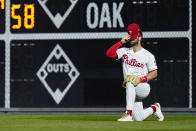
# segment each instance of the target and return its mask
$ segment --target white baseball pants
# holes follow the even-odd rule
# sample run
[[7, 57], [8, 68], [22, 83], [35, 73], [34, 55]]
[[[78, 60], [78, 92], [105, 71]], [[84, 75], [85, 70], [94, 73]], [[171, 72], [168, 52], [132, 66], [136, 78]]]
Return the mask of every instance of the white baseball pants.
[[149, 116], [153, 114], [153, 109], [150, 107], [146, 109], [143, 109], [143, 104], [142, 99], [146, 98], [149, 95], [150, 91], [150, 85], [147, 83], [141, 83], [137, 85], [139, 86], [134, 87], [129, 81], [126, 86], [126, 109], [128, 110], [132, 110], [133, 119], [136, 121], [142, 121]]

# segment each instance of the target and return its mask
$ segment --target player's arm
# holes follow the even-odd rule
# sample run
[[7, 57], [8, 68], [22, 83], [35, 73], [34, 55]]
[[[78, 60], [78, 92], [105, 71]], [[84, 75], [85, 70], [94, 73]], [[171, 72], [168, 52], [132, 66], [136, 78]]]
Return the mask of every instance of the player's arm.
[[114, 59], [118, 58], [118, 55], [116, 51], [125, 43], [130, 39], [130, 36], [129, 35], [125, 35], [125, 37], [124, 35], [120, 42], [117, 43], [109, 48], [106, 53], [106, 56], [110, 58], [116, 58]]
[[147, 77], [147, 81], [148, 81], [152, 80], [156, 78], [158, 74], [158, 71], [156, 70], [152, 70], [154, 71], [149, 72], [146, 77]]
[[149, 59], [147, 63], [147, 67], [149, 71], [149, 72], [146, 76], [142, 77], [141, 78], [141, 82], [145, 82], [155, 79], [157, 77], [158, 73], [157, 69], [158, 69], [156, 61], [154, 56], [153, 55], [149, 55]]
[[150, 71], [146, 76], [140, 77], [134, 75], [130, 75], [126, 77], [122, 85], [124, 87], [126, 87], [126, 83], [129, 82], [130, 82], [135, 86], [136, 86], [140, 83], [144, 83], [149, 81], [152, 80], [157, 77], [158, 73], [157, 72], [157, 68], [156, 70]]
[[116, 58], [114, 59], [118, 58], [118, 56], [116, 52], [118, 48], [120, 48], [123, 43], [121, 41], [117, 43], [109, 48], [106, 53], [106, 56], [110, 58]]

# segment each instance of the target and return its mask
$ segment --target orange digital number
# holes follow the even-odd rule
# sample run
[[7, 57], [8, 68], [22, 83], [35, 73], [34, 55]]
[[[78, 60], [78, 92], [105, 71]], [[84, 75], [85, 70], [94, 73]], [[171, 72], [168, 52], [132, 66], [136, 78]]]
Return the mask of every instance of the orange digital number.
[[[32, 5], [24, 5], [24, 28], [27, 29], [33, 29], [34, 27], [35, 22], [34, 19], [35, 21], [34, 13], [35, 15], [35, 10], [34, 5], [30, 4]], [[21, 9], [21, 5], [12, 5], [11, 10], [11, 15], [12, 19], [16, 20], [17, 22], [16, 24], [12, 25], [12, 29], [20, 29], [22, 26], [22, 19], [21, 15], [16, 15], [16, 11], [20, 9]]]
[[[26, 29], [30, 29], [34, 28], [34, 22], [35, 24], [34, 19], [35, 10], [34, 5], [25, 5], [24, 12], [24, 26]], [[28, 13], [29, 12], [31, 13]]]
[[5, 9], [5, 5], [4, 0], [0, 0], [1, 8], [3, 11]]
[[17, 10], [21, 8], [21, 5], [12, 5], [11, 10], [11, 15], [12, 19], [17, 20], [17, 24], [12, 25], [12, 29], [20, 29], [22, 24], [21, 21], [22, 20], [20, 15], [16, 15], [15, 12]]

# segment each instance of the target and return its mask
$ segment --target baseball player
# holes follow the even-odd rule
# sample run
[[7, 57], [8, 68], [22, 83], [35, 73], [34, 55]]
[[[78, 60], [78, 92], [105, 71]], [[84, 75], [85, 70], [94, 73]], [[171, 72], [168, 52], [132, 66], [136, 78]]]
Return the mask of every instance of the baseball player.
[[[107, 57], [117, 59], [122, 59], [122, 63], [124, 79], [122, 86], [126, 88], [126, 112], [121, 116], [123, 117], [117, 120], [118, 121], [142, 121], [148, 117], [148, 116], [152, 115], [156, 116], [158, 121], [162, 121], [164, 120], [164, 116], [162, 112], [161, 111], [161, 107], [159, 103], [154, 103], [151, 107], [144, 109], [143, 108], [143, 104], [142, 99], [146, 98], [149, 95], [150, 91], [150, 86], [147, 82], [157, 77], [157, 66], [156, 61], [154, 55], [147, 50], [143, 48], [141, 44], [142, 42], [142, 33], [138, 24], [132, 23], [134, 24], [130, 24], [127, 28], [127, 33], [121, 40], [121, 41], [112, 46], [107, 50], [106, 55]], [[132, 46], [130, 48], [122, 47], [121, 46], [126, 43], [128, 43]]]

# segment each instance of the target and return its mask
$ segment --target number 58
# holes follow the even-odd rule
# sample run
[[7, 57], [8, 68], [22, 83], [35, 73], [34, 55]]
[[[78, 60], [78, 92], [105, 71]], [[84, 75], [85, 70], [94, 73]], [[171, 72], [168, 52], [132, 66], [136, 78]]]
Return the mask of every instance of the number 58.
[[[30, 29], [34, 28], [34, 23], [35, 23], [34, 19], [36, 18], [34, 18], [35, 10], [34, 5], [30, 4], [32, 5], [25, 5], [24, 8], [24, 25], [25, 29]], [[21, 15], [17, 15], [16, 12], [18, 10], [21, 8], [21, 5], [12, 5], [11, 10], [11, 15], [12, 19], [16, 20], [17, 22], [16, 24], [12, 25], [12, 29], [20, 29], [22, 25], [22, 19]]]

